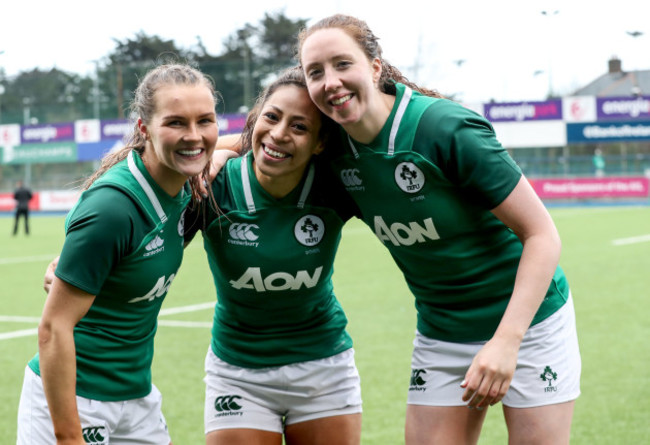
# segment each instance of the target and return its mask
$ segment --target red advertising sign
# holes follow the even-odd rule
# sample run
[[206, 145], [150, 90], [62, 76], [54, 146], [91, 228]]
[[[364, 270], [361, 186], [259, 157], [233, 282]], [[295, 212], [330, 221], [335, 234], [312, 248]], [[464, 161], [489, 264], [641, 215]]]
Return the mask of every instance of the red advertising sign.
[[[13, 193], [0, 193], [0, 211], [14, 211], [16, 204]], [[29, 203], [30, 210], [40, 210], [40, 204], [39, 193], [33, 193], [33, 196]]]
[[607, 178], [584, 178], [562, 179], [539, 179], [530, 181], [535, 191], [541, 199], [568, 199], [591, 198], [641, 198], [649, 196], [650, 183], [650, 179], [646, 177], [611, 177]]

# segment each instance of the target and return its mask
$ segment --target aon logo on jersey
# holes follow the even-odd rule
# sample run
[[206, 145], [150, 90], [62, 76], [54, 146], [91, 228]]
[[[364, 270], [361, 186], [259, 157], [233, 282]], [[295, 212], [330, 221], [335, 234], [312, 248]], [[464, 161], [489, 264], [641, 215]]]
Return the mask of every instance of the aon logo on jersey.
[[427, 239], [432, 240], [438, 240], [440, 238], [434, 225], [432, 218], [427, 218], [421, 224], [417, 222], [412, 222], [406, 223], [396, 222], [388, 226], [381, 216], [374, 216], [374, 230], [377, 237], [384, 243], [389, 242], [396, 246], [410, 246], [416, 243], [424, 243]]
[[152, 301], [156, 298], [162, 297], [166, 294], [170, 287], [172, 282], [175, 277], [175, 274], [171, 274], [167, 280], [164, 275], [159, 278], [154, 286], [146, 295], [129, 300], [128, 303], [134, 303], [146, 300]]
[[260, 268], [256, 267], [249, 267], [239, 279], [229, 281], [233, 288], [238, 289], [250, 289], [258, 292], [273, 291], [298, 290], [303, 286], [307, 288], [312, 288], [316, 286], [318, 282], [323, 268], [320, 265], [311, 276], [308, 271], [302, 270], [297, 272], [295, 276], [286, 272], [277, 272], [265, 277], [262, 276]]

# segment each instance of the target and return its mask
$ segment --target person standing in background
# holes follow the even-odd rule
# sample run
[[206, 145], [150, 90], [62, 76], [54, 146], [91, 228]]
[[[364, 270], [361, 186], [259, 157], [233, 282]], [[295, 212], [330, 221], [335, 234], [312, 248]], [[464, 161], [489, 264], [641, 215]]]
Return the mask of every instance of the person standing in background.
[[25, 234], [29, 236], [29, 203], [33, 196], [31, 190], [24, 185], [23, 181], [18, 180], [14, 194], [14, 198], [16, 202], [15, 221], [13, 232], [14, 237], [17, 233], [21, 215], [24, 219]]
[[603, 177], [604, 175], [605, 164], [605, 160], [602, 154], [602, 150], [597, 148], [594, 153], [594, 155], [592, 159], [594, 167], [596, 177]]

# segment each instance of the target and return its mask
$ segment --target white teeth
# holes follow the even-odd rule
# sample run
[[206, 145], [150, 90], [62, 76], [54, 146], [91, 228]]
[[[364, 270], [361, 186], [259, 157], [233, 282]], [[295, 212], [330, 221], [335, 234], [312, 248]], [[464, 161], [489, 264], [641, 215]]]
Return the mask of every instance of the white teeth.
[[332, 100], [332, 104], [336, 105], [340, 105], [347, 101], [351, 99], [351, 95], [349, 94], [347, 95], [342, 97], [334, 100]]
[[263, 147], [265, 153], [266, 153], [273, 157], [278, 158], [284, 158], [288, 157], [288, 155], [271, 149], [266, 146]]
[[195, 156], [201, 153], [202, 150], [200, 149], [196, 149], [192, 150], [179, 150], [178, 153], [184, 156]]

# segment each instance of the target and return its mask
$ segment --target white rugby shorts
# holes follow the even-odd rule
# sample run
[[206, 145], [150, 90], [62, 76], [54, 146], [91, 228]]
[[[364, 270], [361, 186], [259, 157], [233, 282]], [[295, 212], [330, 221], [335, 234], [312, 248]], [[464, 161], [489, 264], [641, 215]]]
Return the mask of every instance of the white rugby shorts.
[[[171, 441], [166, 422], [161, 410], [162, 396], [158, 389], [152, 385], [152, 390], [146, 397], [124, 401], [112, 402], [99, 401], [77, 396], [77, 407], [80, 418], [84, 440], [89, 444], [98, 445], [158, 445], [169, 444]], [[36, 374], [27, 365], [18, 411], [17, 445], [50, 444], [56, 443], [51, 418], [42, 383], [41, 377]]]
[[[573, 302], [571, 297], [556, 313], [541, 322], [530, 327], [523, 339], [518, 356], [517, 365], [510, 387], [501, 402], [506, 406], [516, 408], [528, 408], [562, 403], [576, 399], [580, 393], [581, 361], [578, 342]], [[473, 359], [486, 342], [466, 343], [451, 343], [428, 338], [416, 331], [411, 367], [411, 376], [407, 403], [414, 405], [443, 406], [462, 406], [468, 404], [461, 399], [465, 389], [460, 386]]]
[[206, 375], [204, 379], [206, 386], [204, 418], [206, 435], [213, 430], [232, 428], [246, 428], [283, 433], [285, 425], [326, 417], [358, 413], [362, 411], [360, 380], [354, 360], [354, 349], [349, 349], [331, 357], [281, 366], [257, 369], [234, 366], [219, 359], [209, 347], [205, 362]]

